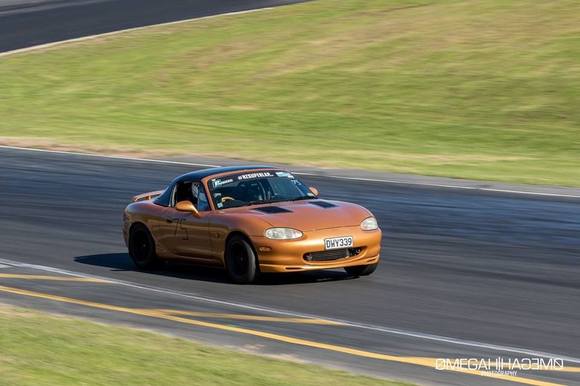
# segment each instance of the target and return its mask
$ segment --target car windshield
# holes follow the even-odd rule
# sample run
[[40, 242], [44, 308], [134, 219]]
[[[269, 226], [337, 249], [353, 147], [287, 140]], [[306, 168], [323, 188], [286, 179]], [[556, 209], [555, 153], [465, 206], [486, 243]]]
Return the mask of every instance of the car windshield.
[[276, 202], [301, 200], [315, 198], [314, 194], [310, 192], [308, 188], [292, 174], [285, 171], [270, 170], [266, 171], [238, 173], [211, 179], [208, 182], [211, 197], [217, 209], [224, 209], [236, 207]]

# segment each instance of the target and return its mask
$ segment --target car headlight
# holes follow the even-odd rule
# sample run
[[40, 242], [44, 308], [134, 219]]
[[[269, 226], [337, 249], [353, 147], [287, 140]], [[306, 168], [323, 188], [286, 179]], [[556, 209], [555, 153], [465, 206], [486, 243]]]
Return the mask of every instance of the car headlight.
[[376, 218], [372, 217], [369, 217], [362, 221], [360, 225], [361, 229], [367, 231], [374, 230], [378, 229], [378, 224]]
[[302, 232], [295, 229], [289, 228], [270, 228], [265, 231], [265, 236], [270, 239], [279, 240], [286, 240], [295, 239], [299, 238], [303, 236]]

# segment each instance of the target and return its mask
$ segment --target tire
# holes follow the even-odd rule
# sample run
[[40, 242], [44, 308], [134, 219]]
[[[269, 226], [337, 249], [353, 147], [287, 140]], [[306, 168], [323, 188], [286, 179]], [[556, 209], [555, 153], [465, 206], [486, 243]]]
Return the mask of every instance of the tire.
[[244, 237], [240, 235], [234, 235], [228, 240], [226, 245], [225, 260], [226, 269], [229, 277], [234, 283], [245, 284], [253, 282], [259, 274], [258, 264], [256, 255], [249, 241]]
[[143, 270], [151, 270], [158, 267], [159, 263], [159, 259], [156, 254], [155, 243], [147, 227], [142, 224], [136, 224], [131, 227], [128, 244], [129, 254], [137, 268]]
[[357, 276], [367, 276], [373, 273], [376, 269], [378, 265], [378, 263], [373, 264], [358, 266], [344, 267], [345, 271], [350, 275]]

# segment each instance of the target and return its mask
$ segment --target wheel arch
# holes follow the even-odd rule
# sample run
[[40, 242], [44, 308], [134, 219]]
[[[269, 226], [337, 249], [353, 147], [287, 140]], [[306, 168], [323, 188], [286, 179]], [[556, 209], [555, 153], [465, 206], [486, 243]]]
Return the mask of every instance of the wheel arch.
[[240, 236], [244, 238], [249, 244], [252, 249], [253, 252], [257, 261], [259, 267], [259, 257], [255, 247], [250, 237], [244, 232], [238, 229], [234, 230], [230, 231], [226, 237], [224, 243], [223, 253], [224, 265], [226, 260], [227, 246], [230, 239], [235, 236]]
[[227, 247], [228, 243], [231, 239], [231, 238], [235, 236], [240, 236], [247, 240], [254, 250], [254, 254], [256, 252], [250, 237], [244, 232], [238, 229], [234, 229], [236, 230], [231, 230], [226, 237], [224, 241], [224, 254], [225, 254]]
[[130, 241], [131, 235], [133, 230], [137, 227], [143, 227], [149, 234], [152, 240], [154, 245], [155, 251], [160, 257], [164, 249], [160, 248], [159, 243], [155, 235], [146, 223], [140, 220], [136, 220], [130, 224], [129, 229], [127, 235], [127, 246]]
[[136, 226], [143, 226], [151, 235], [151, 231], [150, 230], [144, 222], [140, 221], [135, 221], [130, 225], [129, 230], [129, 238], [131, 234], [131, 233]]

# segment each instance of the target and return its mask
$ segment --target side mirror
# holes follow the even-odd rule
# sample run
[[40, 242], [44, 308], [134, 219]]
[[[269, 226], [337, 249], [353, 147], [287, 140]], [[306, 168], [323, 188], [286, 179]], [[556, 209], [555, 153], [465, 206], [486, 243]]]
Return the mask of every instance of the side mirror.
[[314, 194], [317, 198], [319, 196], [319, 192], [318, 189], [317, 189], [314, 187], [309, 187], [310, 192]]
[[175, 209], [182, 212], [187, 212], [197, 217], [199, 217], [199, 213], [197, 209], [195, 207], [192, 202], [188, 201], [180, 201], [175, 205]]

